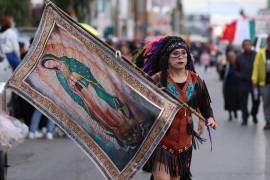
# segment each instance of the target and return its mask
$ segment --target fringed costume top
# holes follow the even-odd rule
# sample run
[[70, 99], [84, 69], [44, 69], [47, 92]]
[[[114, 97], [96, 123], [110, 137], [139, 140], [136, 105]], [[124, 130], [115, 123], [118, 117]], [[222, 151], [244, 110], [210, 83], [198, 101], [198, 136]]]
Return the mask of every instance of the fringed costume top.
[[[156, 170], [156, 168], [165, 168], [166, 172], [172, 176], [176, 177], [180, 176], [182, 180], [186, 180], [191, 179], [190, 167], [192, 151], [192, 146], [196, 149], [198, 145], [198, 142], [202, 142], [203, 140], [193, 129], [193, 123], [191, 113], [183, 106], [176, 115], [169, 129], [146, 164], [144, 168], [146, 170], [152, 172]], [[191, 71], [187, 71], [188, 73], [186, 82], [182, 83], [175, 83], [169, 75], [168, 77], [167, 90], [178, 99], [186, 103], [193, 108], [198, 110], [207, 120], [209, 117], [213, 117], [213, 112], [210, 103], [211, 101], [209, 96], [208, 91], [204, 82], [197, 74]], [[160, 81], [160, 74], [157, 74], [152, 77], [158, 84]]]

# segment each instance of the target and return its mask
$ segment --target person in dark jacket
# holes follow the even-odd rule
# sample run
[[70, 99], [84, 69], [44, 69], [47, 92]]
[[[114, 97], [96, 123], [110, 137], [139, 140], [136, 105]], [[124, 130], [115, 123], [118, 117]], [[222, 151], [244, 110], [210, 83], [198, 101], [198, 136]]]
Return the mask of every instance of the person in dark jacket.
[[235, 63], [236, 55], [234, 51], [230, 51], [227, 55], [227, 64], [225, 68], [225, 72], [223, 86], [223, 91], [225, 106], [225, 111], [226, 109], [229, 113], [229, 121], [233, 120], [232, 119], [232, 113], [234, 113], [234, 117], [237, 118], [237, 110], [240, 110], [241, 108], [240, 98], [239, 83], [239, 75], [236, 69]]
[[237, 68], [238, 71], [240, 76], [240, 89], [239, 89], [241, 93], [241, 100], [242, 106], [241, 104], [242, 118], [242, 125], [247, 125], [248, 121], [249, 112], [248, 111], [248, 98], [249, 94], [251, 94], [252, 100], [252, 107], [251, 114], [253, 118], [253, 122], [257, 125], [257, 115], [260, 102], [259, 93], [258, 88], [257, 90], [253, 89], [251, 78], [253, 66], [254, 61], [256, 56], [256, 52], [252, 50], [252, 44], [250, 40], [247, 39], [242, 42], [243, 51], [244, 52], [240, 53], [236, 60]]

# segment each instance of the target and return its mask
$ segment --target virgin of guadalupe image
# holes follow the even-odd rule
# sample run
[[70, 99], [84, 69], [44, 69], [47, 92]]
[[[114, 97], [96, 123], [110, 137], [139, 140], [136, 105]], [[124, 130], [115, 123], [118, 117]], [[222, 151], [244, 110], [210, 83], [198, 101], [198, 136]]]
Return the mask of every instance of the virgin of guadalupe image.
[[[71, 98], [71, 99], [86, 111], [90, 118], [91, 118], [103, 127], [106, 131], [105, 133], [117, 139], [118, 144], [123, 147], [130, 146], [135, 146], [142, 141], [142, 129], [139, 123], [135, 119], [133, 114], [127, 104], [123, 103], [118, 97], [111, 94], [107, 92], [102, 86], [95, 78], [91, 71], [87, 66], [75, 59], [67, 56], [58, 57], [52, 54], [44, 54], [41, 59], [41, 67], [51, 71], [55, 72], [58, 80], [65, 91]], [[100, 101], [105, 102], [115, 113], [106, 114], [97, 106], [92, 97], [94, 95], [89, 92], [89, 88], [93, 89]]]

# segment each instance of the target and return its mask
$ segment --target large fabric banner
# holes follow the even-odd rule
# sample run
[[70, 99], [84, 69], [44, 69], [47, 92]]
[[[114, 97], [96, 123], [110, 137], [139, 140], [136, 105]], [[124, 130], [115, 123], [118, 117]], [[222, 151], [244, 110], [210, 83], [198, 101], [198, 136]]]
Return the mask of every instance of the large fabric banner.
[[44, 114], [53, 120], [78, 144], [108, 179], [129, 179], [142, 167], [166, 132], [180, 106], [179, 102], [160, 90], [140, 72], [123, 59], [115, 57], [115, 51], [93, 35], [86, 31], [53, 4], [49, 2], [46, 6], [39, 27], [29, 51], [22, 63], [7, 84], [8, 87], [31, 103]]

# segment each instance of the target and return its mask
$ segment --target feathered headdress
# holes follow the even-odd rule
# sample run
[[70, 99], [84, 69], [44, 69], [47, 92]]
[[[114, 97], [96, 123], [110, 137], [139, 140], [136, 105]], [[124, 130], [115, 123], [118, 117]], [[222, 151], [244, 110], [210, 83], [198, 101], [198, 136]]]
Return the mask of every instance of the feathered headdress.
[[150, 38], [146, 39], [146, 44], [142, 51], [144, 59], [146, 60], [144, 65], [143, 68], [144, 72], [145, 72], [150, 75], [154, 74], [153, 73], [152, 70], [152, 66], [154, 59], [155, 59], [162, 44], [161, 41], [166, 37], [164, 36], [160, 36], [155, 38]]
[[136, 57], [136, 65], [140, 64], [141, 67], [143, 67], [143, 71], [150, 75], [150, 76], [154, 74], [159, 70], [160, 70], [160, 61], [164, 56], [168, 56], [173, 50], [179, 48], [185, 48], [188, 54], [188, 61], [187, 68], [194, 71], [192, 58], [188, 46], [182, 38], [174, 36], [158, 36], [160, 37], [150, 38], [146, 39], [146, 44]]

